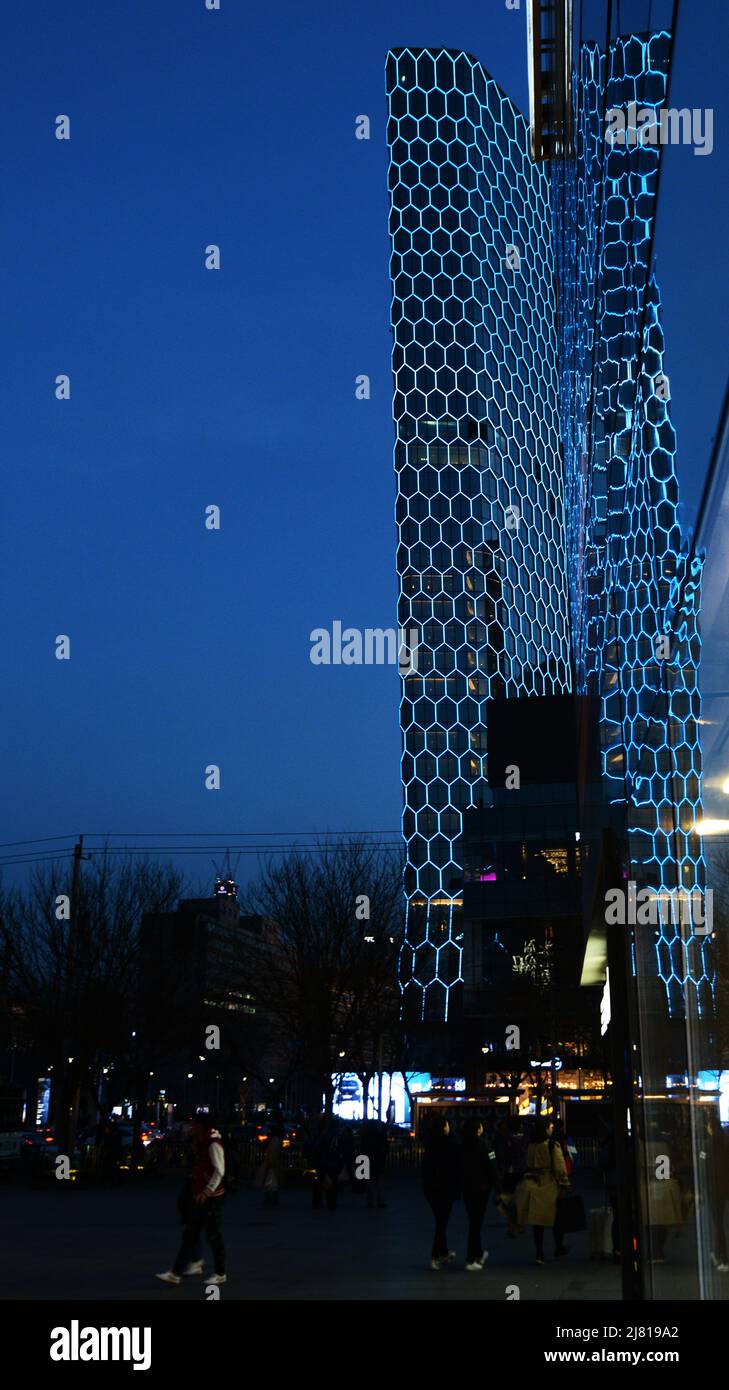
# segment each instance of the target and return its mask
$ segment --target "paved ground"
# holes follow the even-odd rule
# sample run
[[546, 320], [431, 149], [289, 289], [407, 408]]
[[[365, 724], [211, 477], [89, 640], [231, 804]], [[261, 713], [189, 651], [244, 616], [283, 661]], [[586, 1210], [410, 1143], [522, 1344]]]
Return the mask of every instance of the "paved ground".
[[[226, 1299], [346, 1299], [505, 1300], [507, 1285], [518, 1285], [521, 1299], [602, 1300], [620, 1299], [619, 1271], [610, 1263], [590, 1261], [587, 1234], [568, 1237], [569, 1259], [553, 1262], [551, 1232], [546, 1237], [547, 1264], [536, 1267], [530, 1234], [511, 1241], [497, 1212], [491, 1208], [483, 1234], [491, 1256], [482, 1275], [463, 1270], [466, 1222], [461, 1202], [456, 1205], [449, 1235], [459, 1257], [457, 1265], [435, 1274], [427, 1267], [432, 1234], [430, 1213], [415, 1180], [409, 1177], [391, 1181], [386, 1210], [369, 1211], [361, 1195], [343, 1192], [337, 1212], [313, 1211], [308, 1191], [282, 1192], [278, 1208], [263, 1208], [261, 1194], [251, 1187], [226, 1200], [225, 1224], [230, 1278], [221, 1295]], [[166, 1178], [130, 1189], [30, 1189], [6, 1184], [2, 1191], [1, 1245], [6, 1252], [0, 1275], [0, 1296], [7, 1299], [201, 1300], [205, 1294], [201, 1279], [187, 1280], [178, 1289], [159, 1285], [153, 1275], [171, 1264], [179, 1233], [174, 1202], [180, 1179]], [[599, 1205], [599, 1195], [586, 1193], [586, 1206]]]

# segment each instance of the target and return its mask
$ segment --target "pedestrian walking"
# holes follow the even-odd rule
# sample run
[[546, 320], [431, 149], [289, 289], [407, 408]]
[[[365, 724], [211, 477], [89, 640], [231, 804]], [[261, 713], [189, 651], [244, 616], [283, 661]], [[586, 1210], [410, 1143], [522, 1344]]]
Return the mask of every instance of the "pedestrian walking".
[[544, 1265], [544, 1229], [553, 1229], [555, 1259], [562, 1257], [569, 1253], [564, 1245], [558, 1221], [558, 1195], [569, 1188], [562, 1147], [556, 1142], [552, 1142], [553, 1124], [550, 1120], [539, 1119], [535, 1124], [526, 1155], [526, 1172], [516, 1191], [517, 1230], [521, 1231], [525, 1225], [532, 1225], [537, 1264]]
[[462, 1196], [469, 1223], [466, 1262], [465, 1268], [470, 1272], [482, 1271], [489, 1252], [484, 1250], [481, 1235], [482, 1225], [491, 1191], [497, 1181], [498, 1173], [495, 1150], [484, 1136], [484, 1125], [480, 1119], [468, 1116], [463, 1127], [460, 1150], [460, 1176]]
[[360, 1133], [360, 1153], [368, 1159], [369, 1176], [366, 1181], [367, 1201], [368, 1208], [384, 1208], [386, 1204], [384, 1198], [384, 1183], [388, 1151], [387, 1127], [379, 1120], [372, 1118], [363, 1123]]
[[426, 1131], [421, 1176], [424, 1193], [435, 1217], [435, 1230], [431, 1254], [430, 1268], [435, 1271], [455, 1259], [455, 1252], [448, 1248], [447, 1225], [453, 1204], [460, 1194], [459, 1151], [450, 1130], [450, 1124], [447, 1118], [434, 1118]]
[[255, 1179], [256, 1185], [263, 1190], [264, 1197], [263, 1202], [264, 1206], [277, 1206], [283, 1157], [283, 1141], [285, 1133], [285, 1125], [282, 1119], [273, 1121], [269, 1129], [269, 1135], [263, 1160], [256, 1172]]
[[517, 1233], [516, 1221], [515, 1192], [525, 1173], [526, 1165], [527, 1140], [523, 1130], [522, 1118], [518, 1115], [506, 1117], [499, 1122], [495, 1139], [496, 1159], [499, 1172], [499, 1191], [497, 1203], [499, 1209], [506, 1218], [508, 1235], [514, 1239]]
[[313, 1209], [321, 1209], [325, 1203], [328, 1211], [333, 1211], [337, 1208], [339, 1177], [342, 1164], [342, 1155], [337, 1122], [333, 1117], [322, 1114], [319, 1119], [315, 1133], [309, 1147], [315, 1174], [312, 1202]]
[[650, 1225], [651, 1265], [663, 1265], [666, 1261], [666, 1249], [670, 1228], [682, 1226], [684, 1216], [680, 1185], [674, 1174], [676, 1167], [676, 1146], [668, 1134], [663, 1131], [655, 1116], [648, 1119], [646, 1139], [639, 1147], [641, 1158], [640, 1191], [641, 1195], [641, 1209], [650, 1214]]
[[194, 1117], [192, 1125], [193, 1161], [190, 1179], [190, 1201], [185, 1210], [185, 1222], [181, 1244], [172, 1268], [156, 1276], [167, 1284], [179, 1285], [182, 1276], [194, 1262], [194, 1258], [203, 1230], [211, 1248], [214, 1262], [214, 1274], [207, 1282], [221, 1286], [226, 1282], [225, 1249], [222, 1228], [223, 1205], [225, 1193], [225, 1156], [221, 1134], [207, 1114], [199, 1114]]
[[114, 1183], [120, 1181], [120, 1174], [119, 1170], [122, 1157], [122, 1136], [115, 1116], [111, 1116], [104, 1127], [100, 1151], [101, 1173], [103, 1179]]

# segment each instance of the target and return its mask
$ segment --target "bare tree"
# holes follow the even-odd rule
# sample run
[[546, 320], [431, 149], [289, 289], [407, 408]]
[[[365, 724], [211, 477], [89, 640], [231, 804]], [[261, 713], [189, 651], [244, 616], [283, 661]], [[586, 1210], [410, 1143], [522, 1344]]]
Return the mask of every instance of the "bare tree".
[[74, 902], [69, 913], [69, 874], [57, 865], [37, 867], [26, 891], [15, 889], [0, 894], [0, 955], [3, 961], [2, 988], [18, 1022], [19, 1036], [43, 1051], [53, 1068], [55, 1121], [61, 1150], [73, 1152], [81, 1087], [95, 1081], [101, 1055], [123, 1058], [129, 1051], [133, 1031], [140, 1035], [137, 1055], [171, 1020], [162, 1000], [157, 1001], [154, 1025], [141, 1023], [141, 1032], [134, 1027], [140, 1016], [140, 989], [139, 926], [144, 912], [170, 910], [182, 890], [181, 876], [172, 866], [115, 857], [105, 849], [90, 856], [78, 878]]
[[386, 855], [365, 840], [349, 839], [321, 844], [315, 854], [295, 853], [280, 862], [266, 861], [257, 883], [248, 892], [250, 907], [270, 924], [267, 934], [244, 949], [241, 972], [255, 999], [285, 1041], [292, 1065], [319, 1086], [327, 1111], [331, 1110], [334, 1089], [332, 1076], [367, 1059], [368, 1068], [376, 1062], [378, 1039], [391, 1026], [396, 995], [396, 958], [402, 934], [402, 865], [397, 857]]

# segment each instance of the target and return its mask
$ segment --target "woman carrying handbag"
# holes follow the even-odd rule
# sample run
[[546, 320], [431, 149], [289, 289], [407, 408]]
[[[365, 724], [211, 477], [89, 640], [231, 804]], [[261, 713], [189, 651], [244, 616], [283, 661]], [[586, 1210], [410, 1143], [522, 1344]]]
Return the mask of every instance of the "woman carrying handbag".
[[522, 1230], [525, 1225], [532, 1225], [537, 1264], [544, 1265], [544, 1229], [553, 1228], [556, 1258], [563, 1257], [569, 1252], [563, 1243], [561, 1225], [558, 1221], [558, 1198], [561, 1190], [567, 1191], [569, 1184], [563, 1152], [559, 1143], [550, 1143], [554, 1126], [551, 1120], [539, 1119], [535, 1124], [531, 1140], [527, 1149], [527, 1170], [515, 1194], [518, 1229]]

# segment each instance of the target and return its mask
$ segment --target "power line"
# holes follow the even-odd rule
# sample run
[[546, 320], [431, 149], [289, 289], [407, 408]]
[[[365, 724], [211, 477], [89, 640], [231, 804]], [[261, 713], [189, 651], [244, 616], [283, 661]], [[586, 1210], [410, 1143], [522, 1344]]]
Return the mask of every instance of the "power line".
[[[401, 832], [397, 829], [344, 829], [289, 831], [267, 831], [263, 832], [214, 830], [210, 832], [195, 831], [191, 832], [114, 832], [106, 830], [102, 832], [84, 832], [94, 838], [153, 838], [157, 839], [170, 838], [180, 839], [205, 838], [215, 838], [224, 840], [236, 838], [249, 839], [272, 837], [285, 837], [288, 841], [298, 836], [319, 838], [333, 836], [342, 837], [362, 835], [366, 836], [379, 835], [397, 835]], [[0, 843], [0, 849], [12, 848], [24, 845], [47, 843], [54, 840], [75, 839], [76, 832], [65, 835]]]
[[[292, 844], [285, 844], [264, 847], [258, 846], [243, 846], [226, 842], [222, 845], [213, 845], [200, 849], [187, 846], [136, 846], [132, 845], [112, 847], [106, 846], [87, 846], [87, 854], [118, 856], [133, 855], [177, 854], [206, 857], [214, 853], [223, 853], [227, 850], [250, 855], [259, 855], [265, 853], [299, 852], [315, 854], [323, 851], [346, 850], [350, 846], [325, 843], [319, 846]], [[11, 862], [34, 862], [47, 858], [68, 859], [71, 849], [66, 853], [0, 857], [0, 864]], [[369, 842], [369, 848], [386, 850], [399, 848], [402, 841]]]
[[42, 863], [68, 863], [68, 855], [37, 855], [32, 859], [6, 859], [0, 860], [0, 869], [9, 869], [14, 865], [42, 865]]
[[0, 844], [0, 849], [5, 848], [11, 848], [17, 846], [28, 844], [36, 844], [45, 843], [56, 840], [69, 839], [74, 839], [73, 834], [49, 837], [42, 837], [39, 839], [22, 840], [13, 842], [7, 842], [4, 844]]
[[[92, 837], [86, 835], [86, 857], [135, 857], [159, 855], [209, 858], [214, 854], [222, 854], [229, 850], [242, 856], [259, 858], [267, 854], [288, 854], [315, 855], [346, 852], [350, 848], [349, 843], [323, 840], [317, 844], [281, 843], [266, 845], [239, 844], [229, 841], [221, 844], [213, 843], [202, 847], [183, 845], [129, 845], [111, 846], [104, 844], [93, 846], [89, 842]], [[46, 852], [9, 855], [0, 857], [0, 868], [45, 863], [66, 863], [72, 851], [70, 846], [67, 851], [50, 850]], [[367, 840], [366, 847], [381, 853], [403, 853], [403, 839], [388, 840]]]

